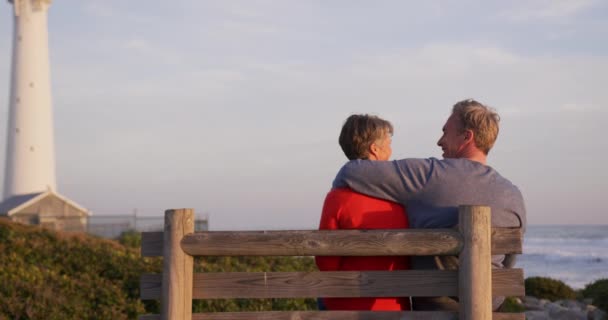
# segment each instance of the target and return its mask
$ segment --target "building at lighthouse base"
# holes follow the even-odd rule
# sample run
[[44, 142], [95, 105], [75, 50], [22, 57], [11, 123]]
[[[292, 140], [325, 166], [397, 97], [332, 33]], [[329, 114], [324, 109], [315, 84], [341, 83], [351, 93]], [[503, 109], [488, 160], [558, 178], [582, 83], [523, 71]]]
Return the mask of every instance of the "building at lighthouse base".
[[90, 214], [88, 210], [54, 191], [49, 190], [44, 192], [34, 193], [9, 197], [0, 203], [0, 218], [8, 218], [13, 221], [33, 225], [39, 225], [53, 230], [73, 232], [86, 232], [87, 220]]

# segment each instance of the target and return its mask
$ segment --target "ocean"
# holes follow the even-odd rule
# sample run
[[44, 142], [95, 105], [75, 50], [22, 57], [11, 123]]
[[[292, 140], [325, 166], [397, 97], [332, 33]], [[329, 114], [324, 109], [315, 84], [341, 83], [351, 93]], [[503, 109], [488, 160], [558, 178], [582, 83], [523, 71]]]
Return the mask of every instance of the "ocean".
[[608, 278], [608, 225], [587, 226], [573, 225], [535, 225], [528, 227], [524, 237], [524, 244], [523, 253], [519, 258], [516, 267], [524, 269], [525, 277], [539, 276], [559, 279], [575, 289], [581, 289], [587, 284], [599, 279]]

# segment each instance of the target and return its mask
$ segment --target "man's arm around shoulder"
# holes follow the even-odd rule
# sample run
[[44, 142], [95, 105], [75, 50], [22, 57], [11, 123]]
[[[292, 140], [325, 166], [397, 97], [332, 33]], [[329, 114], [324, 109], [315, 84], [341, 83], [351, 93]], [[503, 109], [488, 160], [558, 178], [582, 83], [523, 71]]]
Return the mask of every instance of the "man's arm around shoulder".
[[344, 187], [349, 187], [356, 191], [370, 196], [404, 204], [418, 193], [423, 190], [431, 175], [436, 159], [400, 159], [402, 160], [386, 161], [353, 160], [346, 163], [337, 174], [333, 184], [333, 188]]

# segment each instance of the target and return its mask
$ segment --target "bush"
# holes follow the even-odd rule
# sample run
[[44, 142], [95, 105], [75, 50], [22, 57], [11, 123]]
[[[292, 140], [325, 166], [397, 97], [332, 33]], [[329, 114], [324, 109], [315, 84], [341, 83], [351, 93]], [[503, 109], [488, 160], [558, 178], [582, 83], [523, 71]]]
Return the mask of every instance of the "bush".
[[[120, 243], [83, 234], [67, 234], [32, 226], [27, 226], [0, 219], [0, 320], [9, 319], [23, 320], [30, 319], [66, 320], [75, 319], [136, 319], [138, 315], [146, 313], [159, 313], [159, 302], [155, 300], [139, 300], [139, 278], [142, 273], [160, 273], [162, 262], [161, 258], [142, 258], [138, 247], [141, 240], [140, 233], [126, 233], [121, 236]], [[283, 271], [315, 271], [316, 267], [311, 257], [207, 257], [195, 260], [196, 272]], [[312, 299], [218, 299], [214, 300], [193, 300], [194, 312], [274, 310], [316, 310], [316, 301]]]
[[564, 299], [576, 299], [577, 295], [575, 290], [574, 290], [563, 282], [562, 281], [543, 277], [530, 277], [525, 280], [525, 285], [526, 295], [533, 296], [540, 299], [545, 299], [553, 301]]
[[601, 279], [586, 285], [584, 289], [581, 291], [583, 298], [591, 298], [594, 305], [605, 311], [608, 311], [608, 279]]
[[141, 246], [142, 236], [140, 232], [133, 230], [122, 232], [118, 239], [119, 243], [120, 243], [125, 246], [132, 248], [140, 248]]
[[114, 241], [99, 239], [82, 234], [65, 234], [41, 228], [0, 221], [0, 250], [2, 254], [0, 261], [0, 319], [135, 319], [137, 315], [145, 312], [146, 305], [139, 300], [139, 276], [146, 271], [150, 272], [160, 269], [158, 263], [148, 262], [141, 258], [138, 251], [121, 245]]
[[525, 311], [525, 308], [516, 297], [507, 297], [502, 305], [499, 309], [499, 312], [510, 313], [520, 313]]

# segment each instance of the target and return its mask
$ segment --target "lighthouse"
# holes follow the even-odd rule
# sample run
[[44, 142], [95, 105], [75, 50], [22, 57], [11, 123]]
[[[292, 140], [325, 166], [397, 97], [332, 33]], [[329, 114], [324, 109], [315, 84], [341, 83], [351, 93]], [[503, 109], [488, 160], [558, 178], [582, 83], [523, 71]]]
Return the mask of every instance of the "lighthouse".
[[8, 0], [13, 4], [14, 14], [13, 47], [11, 79], [10, 86], [9, 111], [4, 189], [4, 199], [19, 195], [50, 190], [56, 191], [55, 160], [54, 150], [52, 100], [51, 92], [47, 21], [47, 13], [50, 4], [50, 0]]
[[48, 10], [52, 0], [7, 0], [12, 4], [14, 16], [12, 63], [9, 99], [8, 103], [9, 109], [6, 156], [3, 196], [3, 201], [0, 205], [0, 215], [6, 215], [17, 221], [33, 224], [41, 224], [61, 229], [73, 218], [81, 222], [87, 215], [87, 210], [58, 194], [56, 181], [53, 124], [53, 118], [48, 38]]

